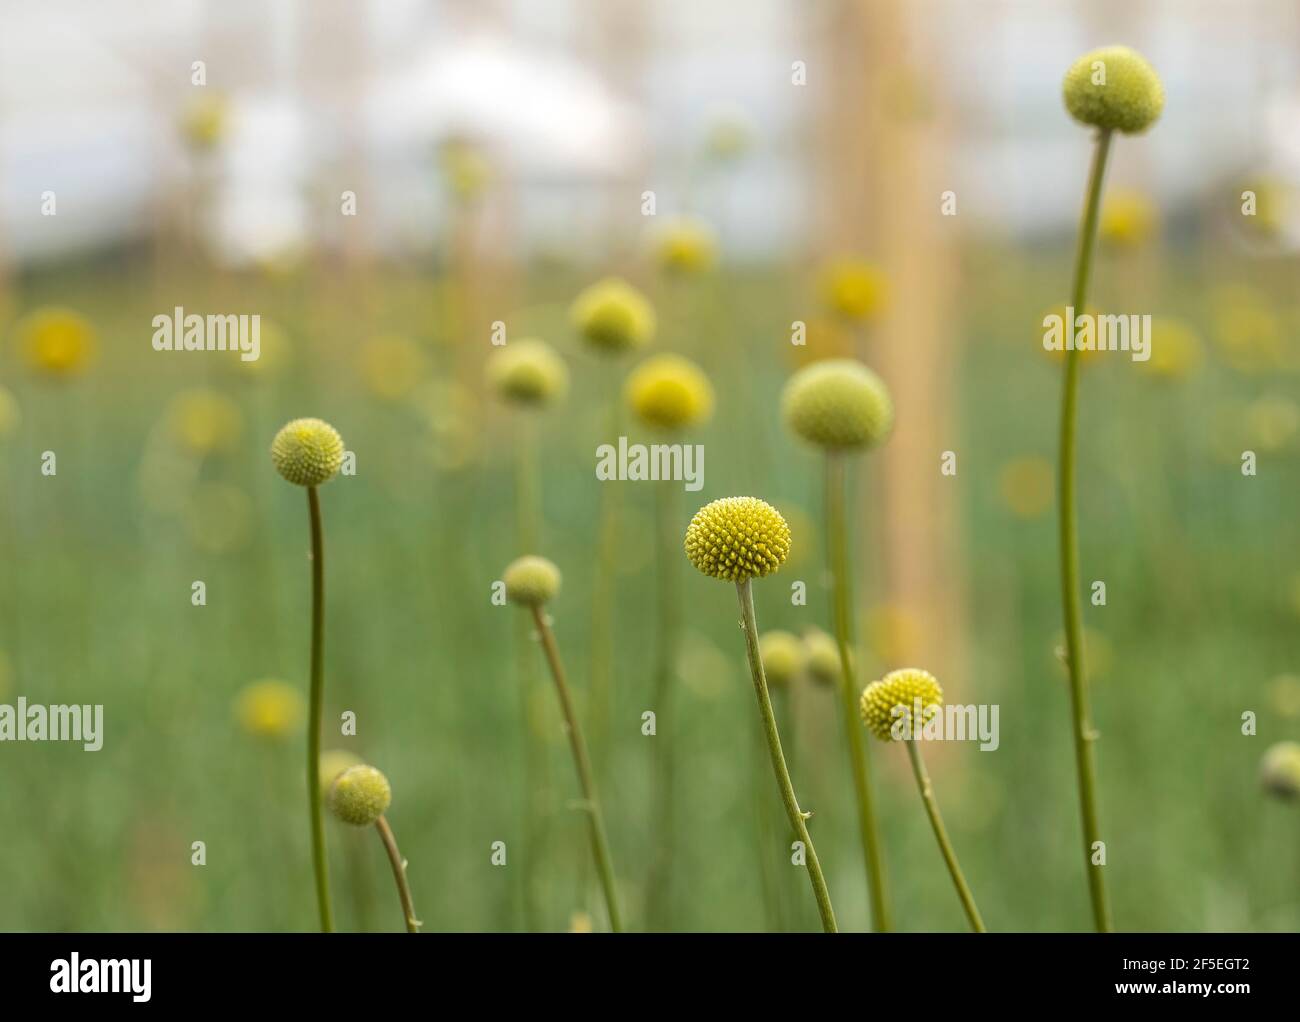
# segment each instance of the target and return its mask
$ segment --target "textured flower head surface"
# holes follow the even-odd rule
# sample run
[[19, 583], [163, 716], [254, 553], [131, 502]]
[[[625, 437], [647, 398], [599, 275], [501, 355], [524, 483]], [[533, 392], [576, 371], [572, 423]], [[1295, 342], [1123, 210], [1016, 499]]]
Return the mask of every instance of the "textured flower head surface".
[[1275, 744], [1266, 751], [1261, 764], [1261, 783], [1268, 792], [1288, 801], [1300, 799], [1300, 743], [1292, 741], [1284, 741]]
[[700, 273], [712, 268], [717, 258], [717, 239], [713, 230], [704, 222], [694, 218], [682, 217], [669, 222], [658, 235], [656, 249], [659, 264], [668, 272], [685, 275]]
[[411, 393], [426, 374], [427, 360], [420, 346], [409, 337], [399, 334], [382, 334], [370, 338], [363, 344], [358, 355], [361, 378], [370, 393], [381, 400], [392, 402], [401, 401]]
[[825, 302], [832, 311], [845, 319], [860, 323], [876, 318], [884, 309], [887, 296], [886, 277], [876, 266], [858, 258], [841, 258], [832, 261], [823, 269], [821, 287]]
[[[860, 698], [860, 711], [864, 723], [870, 732], [883, 741], [893, 741], [892, 730], [897, 722], [903, 721], [901, 735], [907, 737], [940, 711], [943, 697], [942, 690], [934, 676], [922, 669], [907, 668], [893, 671], [866, 686]], [[915, 703], [920, 699], [922, 722], [913, 722]]]
[[282, 739], [294, 733], [301, 723], [304, 713], [304, 700], [297, 688], [286, 682], [274, 679], [267, 679], [254, 682], [244, 687], [237, 696], [235, 707], [237, 718], [242, 728], [249, 734], [259, 738]]
[[15, 326], [15, 335], [22, 355], [32, 369], [51, 378], [67, 378], [80, 373], [88, 366], [94, 355], [97, 343], [96, 333], [88, 320], [72, 310], [58, 307], [42, 307], [31, 312]]
[[816, 363], [797, 372], [787, 383], [782, 400], [783, 417], [791, 430], [807, 442], [829, 450], [854, 449], [871, 447], [883, 440], [893, 424], [893, 405], [887, 389], [878, 376], [864, 365], [854, 360], [842, 359]]
[[1064, 101], [1068, 111], [1079, 122], [1106, 130], [1116, 130], [1128, 134], [1143, 132], [1159, 118], [1164, 106], [1164, 90], [1157, 72], [1139, 53], [1125, 46], [1110, 46], [1094, 50], [1078, 58], [1067, 71], [1063, 86]]
[[344, 444], [340, 434], [331, 426], [319, 418], [300, 418], [287, 423], [277, 434], [271, 446], [271, 457], [276, 470], [289, 482], [304, 486], [317, 486], [331, 479], [340, 469], [344, 453]]
[[362, 764], [347, 768], [335, 778], [328, 792], [327, 800], [330, 811], [343, 822], [359, 826], [365, 826], [375, 822], [387, 809], [391, 802], [391, 789], [387, 778], [377, 768]]
[[777, 687], [786, 687], [792, 684], [804, 670], [806, 659], [806, 647], [802, 640], [790, 632], [777, 629], [764, 633], [760, 636], [759, 647], [766, 680]]
[[809, 675], [813, 680], [825, 685], [837, 685], [841, 677], [841, 664], [838, 646], [834, 638], [824, 631], [814, 627], [810, 627], [804, 632], [803, 639], [805, 646], [805, 661]]
[[558, 594], [562, 579], [561, 573], [556, 565], [546, 558], [534, 555], [526, 555], [517, 559], [506, 568], [503, 579], [508, 601], [526, 606], [539, 606], [548, 602]]
[[685, 536], [685, 551], [692, 564], [704, 574], [725, 581], [738, 582], [767, 575], [778, 570], [790, 553], [791, 535], [786, 521], [776, 509], [762, 500], [752, 497], [730, 497], [716, 500], [702, 507], [692, 518]]
[[318, 770], [322, 794], [327, 798], [329, 790], [336, 778], [349, 768], [362, 764], [362, 760], [354, 754], [345, 750], [329, 750], [321, 753], [318, 763]]
[[505, 401], [522, 406], [542, 406], [560, 401], [567, 392], [569, 376], [566, 364], [556, 351], [544, 341], [536, 338], [523, 338], [512, 341], [494, 351], [488, 359], [485, 370], [489, 386]]
[[169, 406], [169, 421], [175, 438], [183, 449], [193, 454], [204, 455], [232, 451], [237, 445], [242, 432], [242, 415], [238, 404], [218, 391], [207, 389], [190, 389], [177, 394]]
[[571, 317], [574, 325], [585, 340], [594, 348], [605, 353], [616, 354], [643, 347], [652, 340], [656, 326], [654, 309], [644, 295], [625, 281], [618, 278], [607, 278], [590, 286], [580, 293], [573, 303]]
[[651, 357], [639, 365], [628, 377], [625, 389], [627, 400], [633, 411], [642, 422], [654, 428], [672, 430], [698, 424], [706, 420], [712, 413], [714, 394], [710, 381], [701, 368], [690, 360], [678, 355], [669, 354]]

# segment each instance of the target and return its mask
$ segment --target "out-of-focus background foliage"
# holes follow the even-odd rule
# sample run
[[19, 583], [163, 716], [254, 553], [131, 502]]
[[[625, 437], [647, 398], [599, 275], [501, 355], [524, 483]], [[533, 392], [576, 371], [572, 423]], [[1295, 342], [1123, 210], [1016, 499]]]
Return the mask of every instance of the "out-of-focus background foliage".
[[[515, 660], [516, 610], [491, 605], [490, 588], [516, 549], [513, 418], [482, 382], [493, 323], [552, 342], [571, 366], [568, 399], [540, 417], [545, 551], [566, 575], [552, 615], [585, 714], [599, 487], [621, 488], [616, 675], [608, 735], [594, 735], [615, 863], [634, 928], [648, 917], [643, 892], [652, 850], [652, 739], [641, 736], [655, 643], [653, 484], [597, 484], [593, 451], [607, 436], [611, 376], [573, 335], [567, 307], [581, 286], [612, 272], [649, 293], [661, 321], [654, 349], [689, 354], [718, 390], [713, 421], [685, 438], [706, 446], [704, 490], [677, 494], [681, 526], [706, 499], [751, 492], [780, 506], [794, 528], [794, 555], [780, 575], [755, 585], [762, 628], [827, 627], [818, 460], [782, 431], [777, 398], [790, 371], [815, 358], [855, 352], [885, 376], [899, 406], [896, 435], [868, 458], [853, 520], [863, 681], [899, 664], [929, 667], [956, 701], [1000, 705], [1001, 748], [933, 747], [930, 766], [955, 844], [990, 929], [1078, 929], [1088, 924], [1060, 636], [1053, 473], [1060, 364], [1041, 351], [1041, 316], [1065, 300], [1091, 139], [1061, 108], [1060, 76], [1086, 48], [1121, 40], [1142, 50], [1165, 79], [1167, 112], [1149, 135], [1116, 143], [1092, 295], [1098, 309], [1156, 316], [1153, 362], [1098, 356], [1082, 381], [1081, 492], [1083, 577], [1107, 582], [1107, 606], [1085, 607], [1114, 919], [1121, 929], [1294, 929], [1300, 926], [1300, 812], [1260, 791], [1258, 765], [1268, 744], [1300, 737], [1300, 394], [1299, 11], [1283, 2], [593, 2], [150, 2], [7, 5], [0, 21], [0, 701], [103, 703], [105, 747], [4, 742], [0, 755], [0, 927], [13, 930], [310, 929], [315, 923], [302, 786], [302, 721], [270, 715], [270, 737], [241, 724], [239, 694], [255, 679], [280, 678], [306, 693], [308, 583], [305, 496], [273, 473], [266, 447], [284, 420], [315, 414], [339, 427], [358, 469], [324, 488], [327, 578], [327, 748], [347, 748], [384, 769], [394, 785], [393, 822], [427, 929], [522, 929], [526, 873], [533, 869], [534, 926], [605, 926], [552, 691], [540, 682], [522, 698]], [[790, 865], [729, 588], [683, 569], [684, 645], [678, 671], [679, 824], [670, 921], [678, 929], [815, 928], [805, 877]], [[780, 695], [799, 789], [844, 929], [866, 928], [866, 898], [839, 716], [829, 692], [808, 684]], [[899, 750], [873, 743], [890, 887], [900, 929], [962, 929], [963, 921]], [[341, 926], [398, 930], [400, 919], [378, 841], [327, 821]], [[263, 359], [151, 350], [152, 317], [174, 309], [263, 316]], [[859, 322], [828, 302], [827, 273], [861, 258], [884, 277], [883, 301]], [[714, 233], [718, 259], [699, 271], [664, 268], [662, 238], [685, 215]], [[529, 784], [540, 788], [549, 823], [530, 857], [522, 825]], [[547, 742], [546, 770], [525, 767], [526, 728]], [[336, 734], [342, 711], [357, 712], [357, 736]], [[790, 605], [792, 581], [808, 582], [808, 606]], [[507, 842], [508, 866], [490, 864], [492, 842]], [[207, 866], [190, 865], [192, 841], [206, 842]], [[939, 474], [942, 452], [957, 453], [956, 477]]]

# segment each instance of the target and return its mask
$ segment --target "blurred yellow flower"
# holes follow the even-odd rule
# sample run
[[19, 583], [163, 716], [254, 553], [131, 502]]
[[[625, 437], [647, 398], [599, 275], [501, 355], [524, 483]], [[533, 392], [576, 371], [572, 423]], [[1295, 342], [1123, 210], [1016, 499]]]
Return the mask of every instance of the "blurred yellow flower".
[[653, 428], [670, 431], [700, 424], [708, 419], [712, 412], [714, 397], [713, 388], [706, 374], [692, 361], [676, 354], [664, 354], [650, 357], [638, 365], [629, 375], [625, 384], [626, 400], [634, 413], [642, 423]]
[[5, 437], [15, 432], [21, 422], [21, 412], [16, 399], [11, 392], [3, 387], [0, 387], [0, 437]]
[[732, 162], [744, 156], [753, 145], [753, 126], [745, 115], [736, 111], [727, 111], [716, 115], [709, 126], [705, 143], [705, 151], [712, 158], [722, 162]]
[[591, 917], [588, 913], [581, 911], [574, 911], [571, 915], [569, 929], [569, 933], [589, 933], [593, 932], [593, 925]]
[[832, 261], [823, 269], [821, 285], [824, 301], [829, 308], [844, 319], [859, 323], [877, 318], [884, 309], [887, 299], [887, 284], [884, 274], [874, 265], [863, 260], [850, 257], [842, 257]]
[[539, 338], [520, 338], [493, 350], [486, 360], [485, 371], [488, 383], [504, 401], [524, 407], [538, 407], [563, 399], [568, 387], [568, 370], [563, 358], [548, 344]]
[[[1244, 228], [1268, 238], [1276, 236], [1284, 226], [1294, 199], [1292, 189], [1286, 181], [1278, 178], [1261, 178], [1244, 182], [1233, 200], [1234, 214], [1239, 215]], [[1253, 192], [1254, 212], [1249, 215], [1243, 212], [1243, 205], [1250, 200], [1239, 197], [1246, 192]]]
[[318, 773], [322, 794], [326, 793], [336, 778], [347, 769], [364, 763], [360, 757], [348, 751], [335, 749], [322, 752], [318, 761]]
[[209, 91], [205, 87], [187, 104], [182, 112], [180, 124], [181, 132], [186, 142], [196, 150], [206, 150], [215, 147], [227, 133], [229, 120], [229, 103], [221, 93]]
[[1055, 473], [1052, 463], [1043, 457], [1031, 456], [1009, 460], [1002, 468], [999, 475], [999, 492], [1004, 505], [1017, 517], [1028, 519], [1039, 517], [1052, 507], [1055, 485]]
[[1280, 317], [1267, 296], [1247, 284], [1221, 285], [1214, 289], [1209, 299], [1213, 338], [1223, 358], [1233, 369], [1248, 373], [1260, 372], [1277, 367], [1286, 361], [1285, 341]]
[[462, 201], [474, 200], [487, 188], [492, 176], [491, 165], [481, 148], [466, 139], [449, 139], [440, 146], [438, 157], [439, 169], [444, 183], [453, 196]]
[[792, 343], [782, 346], [788, 349], [790, 361], [796, 369], [821, 361], [854, 357], [854, 341], [851, 330], [842, 321], [827, 317], [817, 317], [804, 322], [802, 330], [802, 343]]
[[715, 233], [706, 223], [695, 218], [679, 217], [669, 222], [659, 233], [656, 239], [656, 253], [660, 266], [669, 273], [685, 275], [695, 274], [711, 269], [716, 262], [718, 245]]
[[1267, 395], [1252, 402], [1246, 410], [1246, 422], [1248, 441], [1254, 448], [1267, 451], [1277, 451], [1289, 446], [1300, 428], [1300, 406], [1290, 399]]
[[1158, 317], [1152, 321], [1149, 360], [1137, 364], [1143, 371], [1153, 376], [1167, 380], [1175, 380], [1185, 378], [1198, 370], [1203, 360], [1201, 340], [1193, 328], [1184, 321], [1170, 317]]
[[1288, 719], [1300, 718], [1300, 678], [1292, 674], [1282, 674], [1273, 678], [1269, 685], [1269, 697], [1274, 710], [1281, 716]]
[[426, 372], [426, 358], [420, 347], [407, 336], [387, 334], [370, 338], [362, 345], [359, 355], [359, 368], [363, 382], [371, 393], [382, 400], [393, 402], [401, 400], [411, 394]]
[[653, 338], [656, 328], [656, 317], [653, 307], [641, 292], [620, 278], [608, 277], [588, 286], [575, 299], [570, 310], [571, 321], [587, 343], [600, 352], [615, 355], [647, 345]]
[[1144, 193], [1135, 189], [1116, 188], [1106, 195], [1100, 213], [1098, 235], [1102, 242], [1115, 248], [1137, 248], [1150, 240], [1158, 228], [1158, 212], [1152, 200]]
[[296, 688], [286, 682], [274, 679], [265, 679], [248, 684], [237, 694], [235, 706], [237, 719], [244, 731], [257, 738], [283, 739], [296, 731], [304, 716], [304, 699]]
[[278, 324], [263, 316], [260, 320], [259, 335], [259, 357], [254, 360], [244, 360], [239, 350], [231, 350], [227, 364], [239, 374], [252, 379], [271, 377], [283, 370], [292, 358], [292, 346], [288, 333]]
[[171, 434], [182, 448], [190, 453], [201, 456], [230, 452], [237, 447], [242, 431], [242, 413], [234, 401], [217, 391], [199, 388], [183, 391], [175, 396], [169, 406], [167, 418]]
[[97, 344], [96, 332], [84, 317], [68, 309], [53, 306], [38, 308], [27, 315], [15, 326], [14, 332], [19, 348], [30, 367], [36, 371], [55, 378], [66, 378], [82, 372], [92, 360]]
[[865, 632], [870, 650], [887, 666], [912, 661], [921, 646], [922, 628], [919, 620], [913, 612], [897, 604], [883, 603], [868, 609], [865, 615]]

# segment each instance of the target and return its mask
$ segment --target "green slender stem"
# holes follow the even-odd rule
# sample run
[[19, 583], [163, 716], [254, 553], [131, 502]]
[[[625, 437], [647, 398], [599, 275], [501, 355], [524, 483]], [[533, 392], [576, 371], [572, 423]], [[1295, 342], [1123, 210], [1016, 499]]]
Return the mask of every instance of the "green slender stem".
[[324, 559], [323, 550], [323, 529], [317, 488], [311, 485], [307, 488], [311, 531], [311, 561], [312, 595], [309, 720], [307, 755], [307, 780], [314, 874], [321, 928], [322, 932], [333, 932], [334, 928], [328, 881], [328, 863], [325, 844], [319, 766], [323, 708]]
[[906, 741], [914, 775], [927, 813], [942, 854], [972, 929], [976, 932], [987, 932], [956, 858], [941, 817], [938, 805], [933, 793], [933, 787], [922, 757], [918, 740], [912, 739]]
[[[615, 577], [618, 553], [619, 485], [614, 480], [601, 483], [598, 560], [593, 587], [590, 674], [592, 738], [596, 760], [602, 768], [606, 758], [612, 664], [615, 594]], [[611, 365], [606, 375], [606, 390], [610, 397], [609, 417], [610, 443], [617, 444], [621, 431], [621, 407], [617, 373]]]
[[886, 933], [891, 927], [884, 887], [884, 870], [870, 779], [869, 755], [857, 705], [857, 690], [851, 653], [853, 642], [851, 579], [845, 524], [845, 469], [841, 455], [830, 453], [826, 456], [825, 497], [827, 555], [832, 578], [834, 627], [841, 663], [839, 691], [857, 805], [860, 839], [863, 850], [871, 909], [873, 930]]
[[521, 413], [516, 420], [516, 494], [517, 532], [519, 553], [524, 554], [534, 553], [541, 548], [541, 499], [537, 458], [536, 423], [528, 413]]
[[612, 930], [621, 933], [622, 927], [615, 881], [607, 839], [588, 753], [578, 722], [552, 630], [541, 606], [533, 605], [532, 610], [533, 618], [557, 689], [584, 800], [583, 807], [587, 812], [593, 854], [602, 883]]
[[657, 571], [659, 608], [658, 619], [660, 632], [654, 690], [656, 787], [655, 830], [657, 842], [647, 887], [652, 930], [670, 929], [673, 914], [672, 863], [675, 841], [675, 759], [672, 708], [678, 648], [678, 566], [680, 559], [680, 532], [677, 521], [677, 489], [672, 481], [661, 481], [656, 486], [655, 501], [656, 523], [660, 556]]
[[[1059, 540], [1062, 600], [1073, 726], [1073, 736], [1084, 839], [1084, 857], [1095, 925], [1098, 932], [1110, 932], [1111, 922], [1102, 866], [1093, 864], [1093, 849], [1100, 840], [1097, 804], [1093, 744], [1097, 737], [1090, 719], [1083, 643], [1076, 499], [1076, 414], [1079, 371], [1079, 352], [1072, 345], [1066, 350], [1060, 431], [1059, 481]], [[1071, 306], [1079, 316], [1085, 308], [1105, 169], [1112, 136], [1110, 130], [1102, 130], [1097, 137], [1090, 172], [1087, 196], [1078, 242]]]
[[421, 923], [417, 918], [406, 874], [406, 864], [399, 851], [392, 830], [383, 815], [374, 822], [388, 856], [397, 887], [406, 927], [407, 933], [418, 933]]
[[805, 848], [807, 869], [825, 933], [838, 931], [829, 894], [816, 852], [806, 824], [811, 814], [806, 814], [799, 808], [784, 756], [759, 650], [758, 635], [750, 578], [736, 583], [749, 664], [773, 769], [790, 824]]

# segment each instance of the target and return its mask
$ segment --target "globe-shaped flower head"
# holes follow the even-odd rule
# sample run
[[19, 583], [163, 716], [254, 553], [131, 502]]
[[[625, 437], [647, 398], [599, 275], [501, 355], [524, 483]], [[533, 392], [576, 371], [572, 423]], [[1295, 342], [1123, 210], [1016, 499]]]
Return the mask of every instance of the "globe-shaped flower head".
[[627, 282], [617, 278], [607, 278], [590, 286], [579, 294], [571, 309], [572, 321], [582, 336], [594, 348], [607, 354], [617, 354], [645, 346], [653, 337], [656, 325], [654, 310], [647, 299]]
[[297, 688], [281, 680], [267, 679], [252, 683], [241, 690], [236, 700], [236, 714], [241, 725], [247, 733], [260, 738], [281, 739], [293, 733], [300, 725], [305, 711], [304, 700]]
[[791, 430], [806, 441], [830, 451], [868, 448], [878, 443], [888, 434], [893, 422], [893, 405], [886, 387], [876, 374], [856, 360], [836, 359], [815, 363], [797, 372], [788, 382], [782, 398], [783, 417]]
[[330, 811], [343, 822], [359, 826], [365, 826], [375, 822], [389, 807], [392, 795], [389, 783], [383, 773], [371, 766], [362, 764], [350, 767], [337, 776], [330, 787], [327, 800]]
[[717, 242], [715, 234], [708, 225], [696, 219], [683, 217], [670, 222], [658, 237], [657, 255], [660, 265], [669, 273], [688, 275], [700, 273], [709, 269], [715, 264], [717, 253]]
[[790, 632], [777, 629], [763, 633], [759, 641], [760, 654], [766, 678], [768, 682], [779, 687], [786, 687], [793, 683], [804, 670], [806, 659], [806, 648], [802, 640]]
[[790, 551], [791, 535], [787, 523], [777, 510], [762, 500], [752, 497], [730, 497], [716, 500], [704, 506], [692, 518], [685, 536], [685, 551], [692, 564], [704, 574], [724, 581], [739, 582], [773, 573], [784, 563]]
[[95, 353], [97, 342], [95, 330], [85, 318], [71, 310], [58, 307], [41, 307], [29, 313], [14, 328], [16, 339], [23, 356], [33, 370], [50, 378], [66, 379], [80, 373], [89, 365]]
[[1300, 743], [1292, 741], [1283, 741], [1272, 745], [1266, 752], [1261, 765], [1261, 783], [1268, 792], [1288, 801], [1300, 799]]
[[549, 344], [537, 338], [522, 338], [495, 350], [487, 361], [486, 372], [489, 385], [505, 401], [520, 406], [537, 407], [553, 403], [563, 398], [568, 386], [568, 372], [564, 361]]
[[304, 486], [317, 486], [331, 479], [340, 469], [344, 453], [344, 443], [338, 432], [325, 421], [315, 418], [301, 418], [289, 422], [276, 434], [271, 447], [271, 458], [276, 469], [288, 482]]
[[506, 568], [504, 579], [507, 601], [526, 606], [539, 606], [548, 602], [556, 596], [561, 584], [561, 574], [557, 566], [548, 559], [534, 555], [527, 555], [517, 559]]
[[1128, 134], [1143, 132], [1158, 119], [1164, 107], [1164, 91], [1159, 76], [1141, 55], [1126, 46], [1111, 46], [1094, 50], [1078, 58], [1067, 71], [1062, 88], [1067, 111], [1079, 122], [1106, 130], [1116, 130]]
[[885, 307], [887, 294], [886, 280], [882, 272], [874, 265], [858, 258], [847, 257], [831, 261], [822, 271], [821, 288], [826, 305], [835, 313], [846, 320], [855, 323], [863, 323], [878, 317]]
[[841, 677], [841, 666], [839, 649], [834, 639], [828, 633], [811, 626], [805, 632], [803, 638], [805, 645], [805, 660], [809, 676], [815, 681], [825, 685], [837, 685]]
[[[897, 721], [902, 721], [901, 737], [906, 738], [913, 737], [912, 728], [918, 729], [941, 710], [943, 696], [941, 687], [932, 674], [920, 669], [906, 668], [890, 672], [881, 679], [873, 682], [864, 689], [860, 701], [861, 716], [869, 731], [883, 741], [893, 740], [892, 729]], [[922, 721], [913, 722], [914, 704], [920, 699]]]
[[669, 354], [651, 357], [641, 364], [629, 375], [625, 389], [628, 402], [637, 417], [652, 428], [671, 430], [697, 424], [707, 419], [712, 412], [714, 393], [708, 378], [695, 363], [681, 356]]

